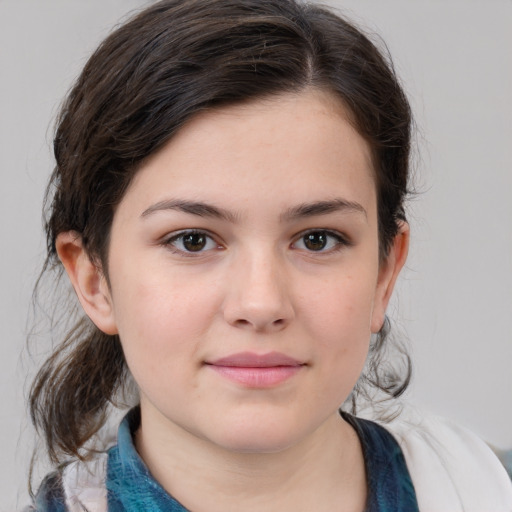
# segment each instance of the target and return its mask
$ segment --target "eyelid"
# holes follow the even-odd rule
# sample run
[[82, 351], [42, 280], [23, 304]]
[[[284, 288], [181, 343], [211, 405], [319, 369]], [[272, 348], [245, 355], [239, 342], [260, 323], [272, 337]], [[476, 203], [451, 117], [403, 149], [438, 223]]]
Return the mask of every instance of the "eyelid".
[[[204, 229], [189, 228], [172, 232], [162, 237], [160, 244], [174, 253], [186, 257], [196, 257], [203, 256], [207, 253], [215, 249], [219, 249], [224, 248], [222, 244], [218, 242], [218, 237]], [[216, 247], [198, 251], [188, 251], [182, 250], [173, 245], [172, 243], [190, 234], [200, 234], [213, 241]]]
[[325, 233], [326, 235], [336, 239], [337, 242], [335, 246], [329, 249], [316, 251], [304, 249], [311, 254], [327, 254], [338, 251], [344, 247], [349, 247], [353, 245], [353, 243], [348, 236], [336, 230], [324, 228], [312, 228], [303, 231], [296, 235], [292, 243], [292, 247], [305, 236], [312, 233]]

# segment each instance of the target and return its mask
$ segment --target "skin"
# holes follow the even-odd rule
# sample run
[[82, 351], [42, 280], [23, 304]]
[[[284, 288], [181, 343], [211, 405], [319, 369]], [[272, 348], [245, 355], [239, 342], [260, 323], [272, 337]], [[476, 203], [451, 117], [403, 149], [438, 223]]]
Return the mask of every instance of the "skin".
[[[192, 119], [167, 145], [143, 164], [114, 214], [109, 252], [109, 282], [84, 252], [77, 233], [60, 233], [57, 242], [58, 252], [88, 316], [106, 333], [119, 334], [129, 368], [140, 389], [142, 424], [136, 436], [136, 447], [156, 479], [185, 506], [196, 511], [235, 510], [242, 499], [246, 510], [364, 510], [366, 482], [361, 448], [357, 436], [337, 411], [354, 386], [365, 363], [371, 334], [379, 331], [395, 281], [407, 255], [408, 227], [403, 223], [386, 258], [379, 258], [376, 188], [369, 146], [348, 121], [343, 106], [328, 94], [312, 90], [206, 112]], [[239, 352], [264, 355], [275, 351], [299, 362], [298, 370], [281, 382], [264, 386], [237, 382], [212, 369], [212, 362]], [[204, 244], [187, 245], [186, 230], [199, 231]], [[311, 235], [316, 245], [309, 244], [305, 234]]]

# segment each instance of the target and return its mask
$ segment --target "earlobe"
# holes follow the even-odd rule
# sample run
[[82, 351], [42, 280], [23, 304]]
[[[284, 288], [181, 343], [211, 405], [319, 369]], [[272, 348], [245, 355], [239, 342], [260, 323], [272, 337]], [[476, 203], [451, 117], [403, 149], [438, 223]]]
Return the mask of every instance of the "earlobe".
[[408, 252], [410, 236], [410, 229], [408, 223], [404, 221], [400, 223], [398, 234], [394, 238], [385, 260], [381, 262], [374, 303], [371, 322], [371, 330], [373, 334], [379, 332], [383, 325], [386, 311], [390, 299], [398, 276], [406, 261]]
[[91, 260], [83, 247], [81, 237], [76, 231], [61, 232], [56, 238], [56, 247], [58, 255], [66, 271], [84, 311], [98, 328], [106, 334], [113, 335], [118, 333], [113, 308], [111, 296], [107, 281], [100, 267]]

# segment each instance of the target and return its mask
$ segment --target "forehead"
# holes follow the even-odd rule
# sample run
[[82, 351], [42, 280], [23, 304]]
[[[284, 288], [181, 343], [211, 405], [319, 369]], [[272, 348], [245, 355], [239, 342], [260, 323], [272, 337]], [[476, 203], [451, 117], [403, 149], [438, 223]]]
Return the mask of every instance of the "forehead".
[[213, 195], [228, 205], [239, 208], [259, 200], [283, 208], [290, 207], [285, 203], [307, 202], [313, 196], [320, 200], [341, 194], [348, 200], [370, 203], [374, 198], [375, 190], [370, 147], [350, 123], [346, 109], [336, 98], [325, 92], [312, 90], [297, 94], [288, 94], [207, 111], [194, 117], [159, 151], [148, 159], [137, 173], [125, 199], [135, 200], [141, 204], [159, 199], [165, 200], [168, 195], [204, 200]]

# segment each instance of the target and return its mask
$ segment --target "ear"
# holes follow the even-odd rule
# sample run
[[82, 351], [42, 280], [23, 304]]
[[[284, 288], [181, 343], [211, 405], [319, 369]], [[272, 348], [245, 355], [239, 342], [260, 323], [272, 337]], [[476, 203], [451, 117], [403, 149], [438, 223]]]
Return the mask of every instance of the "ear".
[[410, 236], [410, 231], [408, 223], [404, 221], [400, 223], [399, 230], [392, 243], [387, 256], [380, 264], [378, 279], [371, 322], [371, 332], [376, 333], [380, 331], [384, 322], [385, 313], [397, 279], [400, 272], [407, 258]]
[[106, 334], [113, 335], [118, 333], [114, 315], [112, 300], [107, 281], [100, 266], [91, 260], [83, 247], [81, 237], [76, 231], [61, 232], [56, 238], [56, 250], [73, 286], [79, 300], [85, 312], [97, 327]]

